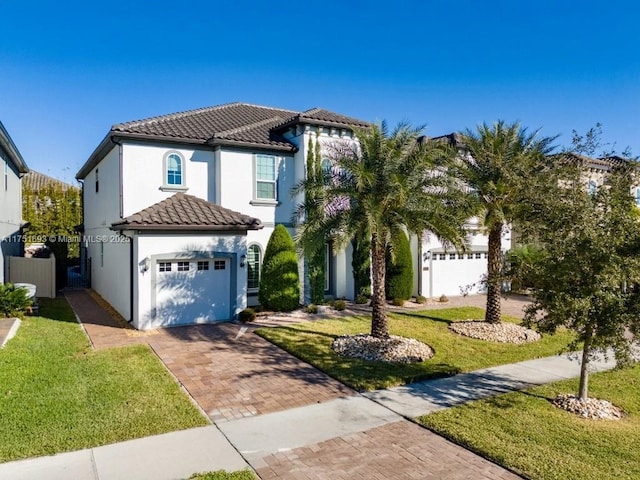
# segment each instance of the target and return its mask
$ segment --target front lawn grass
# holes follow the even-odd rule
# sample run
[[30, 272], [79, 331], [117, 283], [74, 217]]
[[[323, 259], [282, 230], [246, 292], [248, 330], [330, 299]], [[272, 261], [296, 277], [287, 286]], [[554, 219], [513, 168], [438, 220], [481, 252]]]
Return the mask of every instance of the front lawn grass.
[[[498, 365], [558, 354], [571, 342], [572, 335], [565, 331], [552, 335], [545, 335], [540, 341], [522, 345], [495, 343], [465, 337], [451, 332], [447, 327], [453, 321], [484, 318], [484, 310], [476, 307], [455, 308], [404, 313], [393, 313], [389, 315], [390, 334], [415, 338], [431, 346], [435, 352], [435, 356], [425, 362], [406, 365], [367, 361], [342, 357], [331, 351], [330, 345], [335, 337], [346, 334], [369, 333], [371, 326], [370, 317], [352, 317], [303, 323], [291, 326], [259, 329], [258, 334], [344, 383], [358, 390], [371, 390], [405, 384], [425, 379], [452, 375]], [[518, 318], [504, 316], [505, 321], [520, 322]]]
[[79, 449], [209, 424], [179, 387], [148, 346], [133, 346], [93, 352], [66, 299], [41, 300], [40, 317], [25, 317], [16, 335], [0, 352], [0, 462]]
[[452, 440], [529, 478], [537, 480], [612, 479], [640, 479], [640, 394], [640, 365], [629, 369], [593, 374], [590, 380], [589, 396], [607, 400], [622, 408], [628, 414], [619, 421], [587, 420], [553, 406], [550, 402], [559, 393], [577, 393], [578, 379], [570, 380], [474, 402], [418, 418], [420, 423]]

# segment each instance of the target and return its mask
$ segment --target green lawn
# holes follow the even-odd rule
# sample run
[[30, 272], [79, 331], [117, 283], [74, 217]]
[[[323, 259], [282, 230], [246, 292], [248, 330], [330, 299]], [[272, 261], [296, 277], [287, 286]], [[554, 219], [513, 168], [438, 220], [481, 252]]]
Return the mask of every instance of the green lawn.
[[0, 352], [0, 462], [22, 458], [79, 449], [176, 430], [206, 425], [207, 421], [185, 395], [157, 358], [146, 345], [111, 349], [98, 352], [93, 351], [66, 300], [60, 298], [41, 302], [40, 317], [26, 317], [16, 335]]
[[611, 479], [640, 479], [640, 365], [630, 369], [595, 374], [591, 376], [589, 396], [611, 401], [628, 414], [620, 421], [586, 420], [555, 407], [549, 402], [559, 393], [576, 393], [578, 380], [565, 381], [532, 389], [524, 392], [514, 392], [421, 417], [419, 421], [431, 429], [481, 454], [530, 478], [538, 480]]
[[[446, 327], [453, 321], [484, 318], [484, 310], [476, 307], [463, 307], [437, 310], [390, 314], [390, 332], [395, 335], [416, 338], [430, 345], [435, 351], [434, 357], [427, 361], [415, 364], [399, 365], [345, 358], [334, 354], [329, 345], [336, 336], [345, 334], [366, 333], [370, 332], [370, 317], [353, 317], [310, 322], [284, 327], [259, 329], [258, 334], [298, 357], [312, 364], [321, 370], [358, 390], [371, 390], [404, 384], [424, 379], [451, 375], [487, 367], [557, 354], [568, 345], [572, 337], [568, 332], [543, 337], [541, 341], [523, 345], [503, 344], [473, 339], [453, 333]], [[504, 317], [507, 321], [519, 322], [516, 317]]]

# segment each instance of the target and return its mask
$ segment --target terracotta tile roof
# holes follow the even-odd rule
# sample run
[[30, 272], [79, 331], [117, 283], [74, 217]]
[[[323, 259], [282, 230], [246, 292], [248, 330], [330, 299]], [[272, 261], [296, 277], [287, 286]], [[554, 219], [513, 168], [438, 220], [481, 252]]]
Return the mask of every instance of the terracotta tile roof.
[[79, 188], [70, 184], [33, 170], [30, 170], [23, 178], [23, 185], [28, 191], [39, 192], [43, 188], [50, 185], [56, 185], [60, 187], [62, 191], [66, 191], [72, 188]]
[[352, 125], [363, 127], [368, 126], [367, 122], [323, 109], [316, 108], [301, 112], [236, 102], [212, 107], [193, 110], [117, 124], [112, 127], [111, 132], [116, 133], [188, 140], [214, 144], [227, 144], [232, 143], [269, 146], [284, 149], [295, 150], [295, 146], [279, 134], [283, 127], [299, 123], [307, 123], [348, 127]]
[[294, 115], [284, 121], [284, 122], [275, 129], [280, 129], [292, 125], [300, 123], [320, 124], [326, 126], [332, 126], [340, 128], [347, 128], [353, 126], [363, 128], [369, 127], [370, 123], [365, 121], [350, 117], [324, 109], [316, 107]]
[[203, 231], [226, 230], [240, 231], [257, 230], [263, 227], [259, 219], [233, 211], [194, 196], [181, 193], [177, 193], [170, 197], [121, 220], [112, 224], [112, 228], [118, 230], [130, 229], [135, 230], [198, 230]]

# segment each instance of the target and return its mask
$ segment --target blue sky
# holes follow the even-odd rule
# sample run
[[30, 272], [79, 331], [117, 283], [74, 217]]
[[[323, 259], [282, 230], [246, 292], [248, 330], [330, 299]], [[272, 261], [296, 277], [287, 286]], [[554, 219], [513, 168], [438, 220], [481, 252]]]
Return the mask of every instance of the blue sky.
[[569, 145], [573, 128], [582, 133], [601, 121], [606, 142], [615, 142], [618, 151], [629, 145], [635, 155], [640, 155], [640, 43], [637, 32], [640, 8], [635, 1], [505, 1], [344, 1], [300, 2], [244, 1], [140, 1], [132, 2], [3, 2], [0, 38], [0, 118], [31, 168], [70, 181], [113, 123], [236, 101], [300, 110], [319, 106], [369, 121], [385, 119], [392, 125], [402, 120], [426, 127], [425, 133], [435, 136], [501, 119], [519, 122], [546, 135], [560, 134], [558, 144]]

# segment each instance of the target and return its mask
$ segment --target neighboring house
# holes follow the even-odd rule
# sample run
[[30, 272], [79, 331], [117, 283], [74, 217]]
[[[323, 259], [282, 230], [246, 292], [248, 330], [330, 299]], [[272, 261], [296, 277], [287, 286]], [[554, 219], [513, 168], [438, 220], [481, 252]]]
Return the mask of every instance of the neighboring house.
[[[268, 240], [276, 224], [283, 224], [294, 234], [292, 218], [300, 198], [292, 198], [290, 193], [293, 186], [304, 178], [309, 139], [321, 143], [354, 139], [352, 128], [369, 126], [367, 122], [318, 108], [300, 112], [240, 103], [222, 105], [114, 125], [75, 177], [83, 183], [83, 220], [86, 253], [90, 259], [92, 287], [138, 329], [230, 319], [248, 305], [256, 305], [261, 264]], [[486, 237], [474, 229], [470, 237], [472, 256], [447, 251], [427, 234], [420, 243], [414, 238], [415, 293], [428, 296], [460, 294], [465, 287], [478, 281], [486, 270]], [[343, 252], [327, 256], [326, 295], [354, 299], [354, 286], [350, 246]], [[308, 282], [304, 281], [301, 302], [308, 298]], [[300, 271], [304, 280], [304, 262], [300, 260]]]
[[2, 172], [2, 180], [0, 186], [0, 246], [1, 250], [0, 261], [0, 283], [4, 283], [8, 278], [8, 256], [21, 256], [23, 248], [21, 235], [22, 217], [22, 195], [21, 184], [22, 178], [29, 170], [23, 158], [2, 123], [0, 121], [0, 156]]
[[[454, 296], [470, 294], [485, 293], [486, 289], [485, 281], [487, 272], [488, 252], [488, 238], [482, 226], [479, 218], [475, 217], [468, 220], [465, 227], [468, 233], [466, 243], [468, 248], [464, 253], [446, 247], [434, 236], [426, 232], [422, 237], [422, 241], [419, 245], [415, 237], [412, 241], [412, 248], [417, 250], [419, 262], [417, 270], [417, 289], [424, 297]], [[438, 141], [445, 142], [458, 150], [460, 154], [465, 154], [460, 134], [452, 133], [447, 135], [431, 138], [430, 141]], [[512, 244], [510, 227], [505, 227], [503, 231], [501, 246], [503, 253], [509, 250]]]

